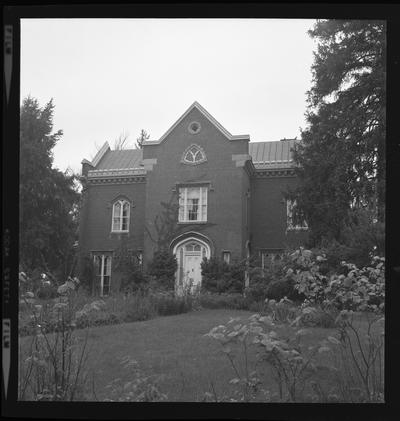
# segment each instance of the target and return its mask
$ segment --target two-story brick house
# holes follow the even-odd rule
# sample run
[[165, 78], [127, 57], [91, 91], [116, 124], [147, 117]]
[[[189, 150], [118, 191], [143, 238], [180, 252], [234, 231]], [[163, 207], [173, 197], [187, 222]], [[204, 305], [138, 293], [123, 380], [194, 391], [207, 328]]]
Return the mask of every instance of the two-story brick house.
[[168, 247], [176, 256], [178, 263], [176, 282], [178, 288], [190, 281], [193, 285], [201, 285], [200, 263], [204, 257], [216, 256], [228, 261], [244, 259], [257, 252], [263, 263], [268, 255], [279, 253], [288, 245], [296, 245], [304, 241], [306, 226], [294, 227], [291, 222], [291, 205], [285, 199], [285, 191], [296, 183], [291, 151], [295, 140], [249, 143], [250, 135], [232, 135], [195, 101], [187, 110], [159, 140], [144, 142], [142, 149], [112, 150], [106, 142], [91, 162], [86, 159], [82, 161], [83, 202], [80, 229], [80, 247], [82, 256], [89, 256], [95, 262], [99, 290], [102, 295], [119, 289], [119, 274], [113, 263], [115, 252], [123, 240], [145, 267], [152, 258], [154, 251], [161, 247]]

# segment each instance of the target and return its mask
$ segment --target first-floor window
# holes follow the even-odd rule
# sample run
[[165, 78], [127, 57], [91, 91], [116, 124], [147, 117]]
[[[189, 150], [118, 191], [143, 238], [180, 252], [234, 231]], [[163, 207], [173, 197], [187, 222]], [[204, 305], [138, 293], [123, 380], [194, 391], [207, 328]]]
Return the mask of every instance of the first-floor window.
[[297, 230], [308, 229], [308, 226], [304, 218], [299, 218], [295, 219], [294, 216], [294, 211], [296, 207], [296, 200], [287, 200], [287, 229], [290, 230]]
[[179, 222], [207, 222], [207, 187], [183, 187], [179, 189]]
[[96, 277], [100, 286], [100, 295], [105, 296], [110, 294], [111, 286], [111, 256], [102, 254], [100, 255], [95, 255], [94, 258], [96, 269]]
[[230, 251], [223, 251], [222, 256], [223, 254], [223, 261], [228, 264], [230, 264], [230, 259], [231, 255]]
[[275, 253], [267, 251], [262, 251], [260, 252], [261, 258], [261, 268], [263, 272], [265, 268], [266, 268], [274, 264], [274, 263], [282, 258], [282, 255], [279, 253]]

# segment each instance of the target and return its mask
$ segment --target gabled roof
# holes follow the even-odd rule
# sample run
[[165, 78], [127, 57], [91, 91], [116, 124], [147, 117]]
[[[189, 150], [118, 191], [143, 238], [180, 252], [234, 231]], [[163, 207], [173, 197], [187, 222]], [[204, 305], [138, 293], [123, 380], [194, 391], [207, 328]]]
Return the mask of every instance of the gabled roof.
[[286, 168], [293, 167], [293, 158], [291, 149], [292, 149], [296, 141], [295, 139], [290, 139], [286, 140], [265, 142], [253, 142], [249, 143], [249, 154], [251, 155], [253, 163], [256, 169], [279, 168]]
[[248, 140], [250, 139], [249, 135], [233, 135], [227, 130], [206, 110], [196, 101], [184, 112], [184, 113], [164, 134], [159, 140], [142, 142], [145, 145], [156, 145], [161, 143], [180, 123], [191, 111], [195, 108], [203, 114], [214, 126], [230, 140]]

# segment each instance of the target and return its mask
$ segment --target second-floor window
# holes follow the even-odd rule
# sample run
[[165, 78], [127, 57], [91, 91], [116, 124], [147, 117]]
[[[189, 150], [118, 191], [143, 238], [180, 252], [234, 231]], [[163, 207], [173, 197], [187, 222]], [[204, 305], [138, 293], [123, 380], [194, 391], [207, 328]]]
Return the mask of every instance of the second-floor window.
[[179, 189], [179, 222], [207, 222], [207, 187], [201, 186], [197, 187], [183, 187]]
[[130, 205], [128, 201], [124, 200], [118, 200], [113, 204], [112, 223], [112, 232], [128, 232], [129, 230], [130, 209]]

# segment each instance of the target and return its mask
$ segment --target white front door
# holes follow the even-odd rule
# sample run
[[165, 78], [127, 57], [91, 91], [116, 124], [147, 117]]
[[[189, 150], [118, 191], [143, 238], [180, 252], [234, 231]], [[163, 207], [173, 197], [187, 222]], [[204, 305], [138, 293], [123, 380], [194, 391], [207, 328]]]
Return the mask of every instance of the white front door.
[[179, 245], [175, 250], [175, 254], [177, 258], [178, 268], [176, 275], [176, 291], [179, 296], [186, 293], [195, 293], [200, 290], [201, 284], [201, 263], [204, 257], [210, 258], [209, 247], [198, 241], [191, 239]]
[[184, 284], [184, 288], [188, 289], [190, 288], [191, 293], [195, 293], [196, 289], [200, 288], [201, 282], [201, 252], [196, 253], [192, 252], [186, 252], [184, 259], [184, 278], [185, 276]]

